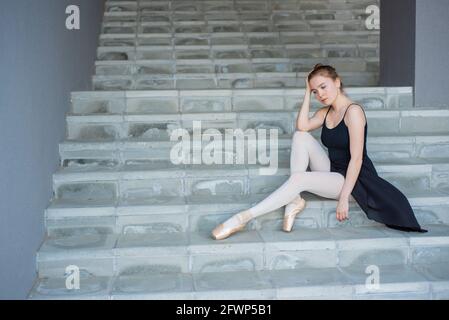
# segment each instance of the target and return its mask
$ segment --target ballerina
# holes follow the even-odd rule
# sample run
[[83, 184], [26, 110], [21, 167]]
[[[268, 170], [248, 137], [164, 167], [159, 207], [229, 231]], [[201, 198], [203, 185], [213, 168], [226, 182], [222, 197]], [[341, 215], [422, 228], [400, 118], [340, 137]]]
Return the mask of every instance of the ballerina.
[[[305, 209], [306, 202], [299, 193], [306, 191], [323, 197], [337, 200], [336, 217], [339, 222], [348, 219], [349, 201], [356, 201], [365, 213], [368, 218], [384, 224], [390, 228], [406, 231], [427, 232], [420, 227], [406, 197], [394, 186], [380, 177], [367, 153], [366, 145], [367, 131], [367, 120], [362, 106], [353, 102], [345, 93], [341, 79], [332, 66], [317, 64], [307, 76], [304, 100], [296, 121], [297, 131], [293, 134], [290, 161], [290, 177], [280, 187], [254, 206], [234, 215], [212, 231], [212, 237], [217, 240], [224, 239], [245, 228], [246, 224], [252, 219], [277, 209], [285, 205], [283, 230], [287, 232], [291, 231], [297, 215]], [[311, 94], [324, 106], [315, 112], [312, 118], [309, 117]], [[322, 127], [321, 141], [328, 149], [328, 155], [319, 143], [309, 132]], [[309, 164], [311, 171], [306, 172]]]

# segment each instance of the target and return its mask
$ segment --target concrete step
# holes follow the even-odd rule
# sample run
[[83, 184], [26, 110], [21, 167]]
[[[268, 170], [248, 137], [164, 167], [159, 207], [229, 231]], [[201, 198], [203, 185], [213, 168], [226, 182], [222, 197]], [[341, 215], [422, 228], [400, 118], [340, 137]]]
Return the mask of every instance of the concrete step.
[[401, 232], [381, 226], [316, 229], [294, 229], [291, 233], [269, 230], [257, 230], [240, 232], [225, 240], [217, 241], [212, 239], [209, 232], [181, 233], [129, 233], [120, 235], [95, 233], [87, 234], [68, 233], [63, 236], [46, 239], [38, 252], [37, 263], [40, 277], [63, 277], [67, 266], [74, 265], [84, 272], [97, 276], [112, 276], [146, 270], [154, 274], [172, 272], [201, 273], [239, 271], [284, 270], [295, 269], [299, 272], [305, 268], [334, 268], [339, 267], [365, 270], [367, 265], [374, 265], [380, 268], [390, 265], [406, 265], [442, 263], [449, 261], [449, 225], [424, 225], [429, 232], [424, 234]]
[[[270, 175], [263, 174], [261, 165], [209, 164], [188, 165], [174, 164], [169, 161], [153, 161], [155, 162], [110, 166], [105, 165], [89, 166], [75, 166], [62, 168], [53, 175], [53, 187], [56, 198], [73, 197], [74, 193], [78, 194], [89, 193], [93, 190], [110, 190], [112, 199], [119, 198], [127, 199], [136, 197], [141, 198], [163, 196], [186, 196], [200, 194], [222, 195], [258, 193], [277, 188], [290, 176], [290, 164], [288, 160], [274, 165]], [[380, 176], [400, 189], [445, 190], [449, 191], [449, 159], [430, 159], [398, 160], [393, 162], [380, 164], [375, 163], [376, 169]]]
[[[233, 89], [244, 88], [248, 89], [253, 88], [299, 88], [304, 87], [304, 80], [309, 72], [259, 72], [257, 73], [224, 73], [220, 74], [198, 73], [186, 73], [173, 75], [167, 74], [139, 75], [129, 76], [93, 76], [93, 82], [94, 90], [102, 91], [121, 90], [155, 90], [178, 89]], [[345, 80], [345, 85], [354, 86], [377, 86], [379, 77], [378, 72], [339, 72], [340, 76]], [[309, 65], [302, 68], [305, 70], [311, 69]]]
[[[90, 114], [149, 114], [172, 113], [218, 112], [265, 111], [299, 111], [304, 95], [304, 89], [286, 89], [242, 89], [220, 90], [171, 90], [149, 91], [107, 91], [73, 92], [71, 96], [71, 115]], [[352, 100], [362, 104], [365, 110], [400, 109], [414, 109], [413, 100], [413, 89], [409, 87], [351, 87], [344, 89]], [[313, 98], [310, 108], [311, 114], [323, 106]]]
[[335, 1], [325, 0], [327, 1], [305, 1], [301, 0], [297, 1], [268, 1], [252, 0], [241, 2], [236, 2], [231, 0], [213, 1], [189, 1], [188, 3], [175, 1], [146, 1], [142, 2], [130, 1], [107, 1], [105, 13], [119, 13], [138, 12], [143, 15], [154, 12], [158, 13], [175, 12], [225, 12], [230, 10], [234, 10], [240, 12], [274, 11], [289, 10], [293, 11], [298, 10], [304, 11], [305, 10], [347, 10], [345, 11], [364, 10], [369, 4], [379, 4], [378, 0], [362, 0], [357, 2]]
[[222, 45], [200, 46], [195, 47], [178, 45], [142, 46], [102, 46], [97, 49], [97, 58], [99, 62], [108, 61], [154, 61], [175, 59], [175, 61], [187, 63], [188, 60], [197, 59], [271, 59], [277, 58], [282, 59], [341, 58], [349, 58], [356, 59], [365, 58], [378, 59], [379, 55], [379, 45], [376, 43], [363, 42], [355, 44], [351, 43], [347, 44], [299, 44], [275, 45], [268, 47], [245, 44], [241, 45]]
[[[99, 165], [114, 166], [121, 164], [143, 164], [155, 161], [167, 161], [171, 159], [170, 153], [172, 149], [178, 142], [153, 140], [149, 137], [145, 139], [125, 139], [75, 140], [62, 142], [59, 146], [61, 166], [66, 167], [75, 166], [86, 167], [94, 167]], [[444, 162], [449, 156], [449, 135], [422, 134], [418, 135], [402, 134], [384, 136], [379, 134], [375, 136], [369, 133], [367, 139], [367, 151], [370, 158], [375, 162], [380, 164], [398, 160], [399, 161], [416, 161], [420, 164], [421, 159], [430, 159], [435, 158], [437, 162]], [[280, 135], [278, 139], [277, 157], [279, 163], [290, 160], [291, 135]], [[237, 159], [237, 150], [224, 153], [232, 157], [232, 163], [236, 165], [240, 163]], [[243, 164], [250, 164], [248, 156], [248, 144], [245, 144]], [[319, 138], [320, 131], [316, 130], [311, 133], [325, 149]], [[255, 157], [256, 163], [266, 165], [270, 162], [262, 162], [260, 157]], [[191, 152], [192, 160], [195, 153], [192, 148]], [[202, 142], [203, 148], [208, 142]], [[262, 150], [267, 150], [262, 145]], [[200, 140], [194, 139], [195, 143]]]
[[[260, 26], [266, 24], [277, 26], [287, 23], [298, 24], [304, 26], [312, 26], [318, 23], [324, 24], [331, 23], [345, 25], [349, 22], [354, 24], [361, 21], [365, 22], [372, 14], [364, 9], [346, 10], [339, 9], [335, 10], [259, 10], [248, 12], [230, 9], [221, 11], [199, 11], [201, 12], [179, 10], [155, 11], [137, 12], [137, 10], [125, 12], [105, 12], [103, 22], [103, 28], [118, 26], [174, 26], [173, 30], [180, 27], [203, 27], [201, 28], [188, 28], [187, 32], [194, 33], [211, 32], [220, 32], [233, 29], [217, 29], [207, 28], [207, 26], [221, 26], [228, 23], [228, 26], [243, 26], [256, 25]], [[249, 30], [247, 31], [258, 32], [263, 29]], [[187, 31], [181, 28], [180, 32], [185, 32]]]
[[[133, 300], [137, 299], [160, 300], [193, 300], [224, 299], [228, 300], [247, 299], [255, 300], [296, 299], [400, 299], [449, 299], [449, 275], [446, 263], [422, 264], [410, 266], [400, 265], [383, 266], [379, 269], [380, 281], [379, 286], [366, 284], [372, 270], [367, 268], [305, 268], [301, 270], [240, 271], [230, 272], [190, 273], [163, 273], [155, 275], [146, 273], [144, 269], [138, 272], [108, 277], [81, 273], [79, 290], [66, 290], [66, 278], [42, 278], [38, 280], [29, 297], [34, 300], [75, 299]], [[208, 309], [209, 314], [217, 313]], [[268, 314], [268, 307], [264, 312]]]
[[[235, 130], [242, 131], [250, 129], [247, 133], [266, 138], [267, 134], [275, 140], [274, 134], [281, 135], [292, 135], [295, 130], [298, 111], [289, 111], [280, 110], [272, 111], [247, 112], [243, 111], [235, 112], [214, 112], [143, 114], [109, 114], [67, 115], [67, 140], [116, 140], [132, 138], [136, 139], [169, 140], [173, 130], [180, 128], [185, 129], [185, 133], [192, 137], [194, 132], [203, 132], [202, 129], [213, 129], [215, 133], [209, 130], [209, 135], [213, 134], [225, 136], [225, 129], [230, 129], [231, 136]], [[368, 135], [395, 135], [399, 134], [418, 135], [425, 133], [442, 134], [446, 133], [449, 126], [449, 110], [445, 109], [415, 109], [365, 110], [368, 123]], [[266, 129], [265, 132], [258, 129]], [[176, 133], [174, 137], [178, 141]]]
[[[274, 21], [305, 20], [333, 20], [352, 19], [356, 20], [368, 17], [370, 14], [366, 12], [367, 0], [364, 7], [355, 8], [348, 4], [349, 8], [341, 9], [342, 8], [328, 9], [323, 8], [317, 9], [301, 9], [290, 1], [288, 9], [280, 7], [286, 3], [276, 4], [260, 1], [245, 1], [245, 4], [228, 2], [228, 4], [218, 2], [214, 5], [209, 1], [203, 6], [202, 1], [191, 1], [187, 4], [180, 4], [175, 2], [170, 5], [168, 2], [160, 2], [153, 8], [154, 2], [141, 3], [138, 5], [131, 3], [121, 2], [121, 7], [116, 4], [106, 6], [106, 11], [104, 15], [104, 22], [127, 22], [119, 18], [129, 18], [133, 21], [163, 23], [169, 21], [176, 23], [204, 24], [206, 22], [199, 20], [193, 20], [184, 21], [186, 15], [194, 16], [200, 14], [206, 18], [211, 17], [207, 14], [215, 15], [221, 13], [225, 15], [232, 14], [237, 16], [237, 20], [246, 23], [251, 16], [268, 15], [269, 19]], [[232, 23], [236, 21], [225, 20]], [[376, 1], [370, 1], [371, 4]]]
[[[267, 191], [261, 187], [262, 192], [258, 193], [242, 195], [221, 195], [199, 194], [187, 196], [143, 196], [131, 198], [113, 198], [111, 189], [100, 188], [88, 190], [84, 188], [84, 194], [71, 190], [72, 194], [67, 190], [63, 197], [53, 199], [45, 214], [47, 231], [49, 235], [55, 235], [64, 234], [66, 229], [75, 229], [83, 233], [122, 234], [129, 232], [144, 232], [157, 233], [210, 231], [217, 225], [238, 212], [253, 206], [268, 196], [273, 190]], [[305, 229], [339, 228], [369, 226], [375, 226], [380, 224], [372, 220], [369, 220], [356, 202], [349, 201], [349, 213], [350, 219], [344, 222], [336, 221], [336, 212], [337, 200], [328, 199], [304, 191], [302, 195], [307, 202], [307, 207], [296, 219], [295, 228]], [[449, 224], [449, 192], [444, 190], [424, 190], [417, 187], [401, 190], [410, 203], [420, 224]], [[247, 230], [281, 230], [284, 211], [284, 206], [250, 221], [247, 226]]]
[[249, 73], [276, 72], [293, 72], [302, 71], [305, 65], [313, 65], [317, 63], [329, 64], [335, 67], [340, 72], [374, 72], [378, 70], [379, 66], [379, 58], [307, 58], [299, 59], [277, 58], [233, 59], [201, 59], [177, 60], [173, 57], [165, 60], [112, 61], [97, 61], [95, 64], [96, 68], [95, 75], [102, 76], [133, 75], [170, 74], [177, 75], [198, 73], [203, 74], [207, 73], [214, 74]]
[[[253, 48], [267, 48], [267, 37], [271, 37], [270, 46], [284, 46], [288, 49], [288, 45], [319, 44], [327, 45], [338, 44], [369, 43], [379, 45], [379, 40], [380, 34], [378, 30], [348, 31], [291, 31], [267, 32], [220, 32], [205, 34], [178, 34], [174, 36], [170, 33], [137, 34], [133, 33], [129, 34], [101, 34], [99, 46], [112, 47], [130, 46], [143, 49], [158, 46], [174, 46], [174, 48], [184, 48], [188, 46], [192, 49], [200, 49], [206, 47], [238, 45]], [[224, 30], [228, 30], [224, 25]], [[197, 38], [202, 37], [202, 40]]]
[[[355, 19], [350, 17], [339, 19], [318, 19], [296, 20], [301, 19], [300, 14], [288, 13], [289, 17], [284, 18], [280, 15], [264, 13], [239, 14], [232, 12], [223, 12], [225, 13], [203, 14], [196, 14], [182, 13], [170, 15], [163, 15], [148, 17], [149, 22], [140, 21], [122, 22], [124, 21], [112, 22], [103, 22], [102, 27], [101, 34], [136, 34], [181, 35], [197, 35], [198, 43], [202, 43], [201, 39], [214, 32], [213, 26], [208, 26], [209, 21], [215, 22], [217, 26], [224, 26], [227, 22], [229, 26], [236, 26], [232, 29], [224, 29], [224, 32], [228, 30], [232, 33], [246, 32], [251, 33], [272, 33], [285, 31], [367, 31], [366, 18], [371, 15], [366, 14]], [[204, 22], [201, 24], [191, 25], [189, 22], [193, 19]], [[182, 22], [186, 22], [189, 24], [182, 26], [174, 24], [175, 19], [177, 23]], [[245, 23], [238, 23], [242, 19], [248, 19]], [[240, 24], [248, 27], [239, 28]], [[157, 18], [165, 21], [155, 21]], [[267, 45], [274, 43], [270, 40]], [[228, 23], [230, 19], [235, 23]], [[214, 29], [220, 33], [220, 29]]]

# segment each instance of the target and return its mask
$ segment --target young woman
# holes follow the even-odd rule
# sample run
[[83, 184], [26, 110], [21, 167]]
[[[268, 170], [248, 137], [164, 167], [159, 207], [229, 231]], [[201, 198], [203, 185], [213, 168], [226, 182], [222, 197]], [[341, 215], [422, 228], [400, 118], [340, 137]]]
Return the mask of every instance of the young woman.
[[[336, 215], [338, 221], [348, 220], [349, 200], [355, 200], [366, 214], [368, 218], [384, 224], [388, 227], [404, 231], [427, 232], [420, 227], [406, 197], [396, 188], [378, 175], [374, 166], [367, 154], [366, 146], [367, 122], [363, 108], [349, 99], [344, 92], [342, 80], [332, 66], [317, 64], [306, 79], [305, 97], [297, 118], [297, 130], [293, 135], [290, 160], [290, 178], [266, 198], [254, 206], [236, 214], [217, 227], [212, 232], [212, 237], [217, 240], [224, 239], [234, 233], [243, 229], [249, 220], [286, 205], [285, 209], [283, 230], [290, 233], [297, 214], [306, 208], [306, 201], [299, 196], [302, 191], [307, 191], [323, 197], [338, 200]], [[316, 99], [325, 106], [316, 111], [312, 118], [308, 118], [311, 94], [315, 95]], [[329, 158], [320, 145], [309, 132], [322, 126], [321, 140], [328, 149]], [[306, 171], [309, 164], [311, 171]]]

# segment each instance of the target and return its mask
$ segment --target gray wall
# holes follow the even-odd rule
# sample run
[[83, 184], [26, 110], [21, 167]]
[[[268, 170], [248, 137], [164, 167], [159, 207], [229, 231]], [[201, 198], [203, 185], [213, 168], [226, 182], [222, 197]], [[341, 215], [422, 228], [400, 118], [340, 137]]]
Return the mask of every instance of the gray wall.
[[[415, 73], [415, 10], [416, 0], [381, 0], [380, 5], [380, 65], [379, 86], [413, 86]], [[432, 2], [433, 0], [427, 1]]]
[[449, 87], [448, 83], [449, 73], [449, 36], [448, 32], [449, 10], [449, 0], [416, 0], [416, 45], [415, 90], [415, 105], [419, 107], [434, 107], [443, 106], [449, 108]]
[[414, 86], [414, 101], [416, 107], [442, 107], [449, 108], [449, 91], [446, 83], [449, 73], [449, 40], [447, 23], [449, 19], [449, 0], [381, 0], [380, 5], [381, 26], [380, 41], [380, 73], [379, 86]]
[[[70, 91], [90, 90], [95, 56], [104, 8], [104, 0], [2, 0], [0, 14], [0, 154], [0, 299], [22, 299], [26, 297], [33, 284], [36, 274], [36, 253], [43, 239], [44, 233], [44, 212], [52, 195], [52, 175], [58, 168], [58, 143], [65, 138], [65, 114], [69, 109]], [[68, 31], [65, 27], [65, 8], [71, 4], [79, 5], [81, 12], [81, 30]]]

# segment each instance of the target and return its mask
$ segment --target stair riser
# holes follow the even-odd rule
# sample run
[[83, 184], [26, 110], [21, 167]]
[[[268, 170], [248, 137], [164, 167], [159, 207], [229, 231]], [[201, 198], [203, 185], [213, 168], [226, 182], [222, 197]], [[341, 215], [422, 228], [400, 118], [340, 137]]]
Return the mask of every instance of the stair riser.
[[[245, 73], [282, 72], [301, 72], [304, 65], [312, 65], [322, 60], [318, 57], [313, 59], [304, 59], [287, 62], [279, 61], [281, 62], [260, 62], [249, 60], [242, 60], [234, 62], [229, 61], [221, 63], [217, 61], [208, 61], [201, 60], [194, 64], [187, 62], [183, 64], [169, 61], [147, 62], [141, 61], [134, 63], [113, 63], [115, 62], [97, 64], [95, 74], [99, 76], [140, 75], [150, 75], [155, 74], [174, 75], [178, 76], [184, 74], [209, 74], [213, 75], [218, 74]], [[357, 61], [345, 60], [347, 61], [329, 59], [328, 63], [334, 66], [338, 70], [342, 72], [375, 72], [379, 66], [379, 61], [365, 61], [361, 60]]]
[[[382, 266], [398, 264], [413, 264], [422, 263], [420, 256], [424, 255], [428, 258], [427, 250], [432, 256], [436, 249], [423, 246], [408, 246], [400, 241], [396, 244], [388, 243], [377, 245], [368, 242], [374, 240], [364, 240], [368, 248], [353, 249], [350, 244], [347, 248], [336, 248], [336, 242], [330, 242], [324, 246], [310, 243], [313, 249], [294, 249], [294, 242], [287, 248], [277, 248], [275, 244], [258, 245], [260, 244], [246, 245], [244, 249], [237, 250], [231, 246], [230, 249], [216, 248], [211, 247], [204, 252], [188, 252], [187, 248], [177, 249], [175, 253], [161, 255], [161, 251], [145, 247], [130, 249], [117, 249], [105, 251], [102, 257], [89, 256], [79, 257], [75, 254], [57, 260], [56, 256], [49, 256], [39, 255], [38, 259], [39, 277], [60, 277], [64, 275], [66, 267], [70, 265], [76, 265], [83, 271], [91, 273], [96, 276], [110, 276], [125, 273], [131, 269], [143, 268], [150, 269], [154, 272], [180, 272], [205, 273], [210, 272], [233, 271], [277, 270], [294, 269], [314, 268], [350, 267], [363, 273], [368, 265], [377, 265], [382, 271]], [[444, 252], [444, 256], [433, 255], [433, 259], [425, 261], [428, 263], [448, 261], [449, 246], [438, 246], [437, 250], [441, 253]], [[194, 251], [193, 246], [188, 249]]]
[[[158, 114], [165, 113], [174, 114], [179, 113], [214, 112], [283, 111], [299, 112], [304, 94], [304, 89], [272, 89], [270, 90], [249, 90], [187, 91], [141, 92], [109, 92], [105, 94], [101, 92], [80, 92], [72, 94], [72, 106], [71, 111], [73, 115], [90, 114], [103, 115], [112, 114]], [[389, 109], [413, 108], [413, 96], [410, 87], [402, 88], [350, 88], [345, 90], [351, 99], [361, 104], [366, 111]], [[321, 106], [314, 98], [310, 108], [310, 117]]]
[[[400, 271], [390, 272], [395, 267], [390, 267], [382, 273], [388, 280], [382, 279], [379, 289], [370, 289], [365, 285], [367, 274], [362, 270], [358, 270], [356, 278], [347, 278], [343, 272], [327, 268], [322, 271], [325, 275], [318, 277], [314, 274], [303, 270], [256, 272], [242, 272], [233, 277], [228, 273], [223, 277], [219, 274], [204, 273], [200, 274], [174, 274], [135, 276], [101, 277], [80, 277], [80, 290], [72, 291], [64, 291], [60, 289], [65, 287], [65, 278], [40, 279], [33, 290], [31, 299], [148, 299], [152, 300], [167, 299], [186, 300], [199, 299], [203, 300], [216, 299], [321, 299], [447, 299], [447, 283], [433, 283], [414, 272], [408, 272], [409, 277], [414, 276], [414, 280], [405, 282], [396, 280], [404, 278]], [[232, 286], [239, 282], [241, 287], [242, 283], [251, 285], [238, 289]], [[260, 306], [265, 308], [259, 314], [265, 314], [268, 307]], [[314, 279], [309, 284], [309, 276]], [[260, 288], [253, 287], [256, 282]], [[230, 279], [227, 283], [222, 282], [226, 279]]]
[[[295, 131], [297, 114], [292, 112], [280, 112], [274, 116], [272, 113], [242, 113], [232, 113], [168, 115], [102, 116], [69, 116], [67, 120], [67, 139], [72, 140], [81, 140], [85, 141], [94, 140], [121, 139], [148, 139], [169, 141], [172, 130], [182, 128], [189, 131], [190, 139], [193, 139], [193, 127], [196, 133], [208, 129], [218, 129], [224, 137], [224, 129], [231, 129], [231, 135], [236, 131], [251, 129], [251, 133], [269, 139], [270, 129], [276, 129], [278, 136], [291, 134]], [[438, 114], [410, 113], [395, 111], [375, 112], [367, 112], [368, 124], [368, 132], [370, 136], [378, 134], [391, 135], [402, 134], [439, 133], [446, 132], [449, 127], [449, 113], [442, 111]], [[264, 132], [257, 129], [267, 128]], [[179, 137], [175, 134], [174, 139]]]
[[[170, 156], [171, 148], [178, 142], [168, 143], [154, 143], [150, 142], [132, 143], [108, 143], [100, 144], [97, 143], [89, 145], [88, 143], [80, 144], [72, 144], [68, 143], [60, 145], [60, 150], [61, 164], [65, 166], [75, 166], [94, 167], [101, 164], [112, 166], [120, 164], [151, 164], [152, 161], [170, 161]], [[449, 137], [407, 138], [402, 138], [394, 139], [390, 138], [380, 139], [379, 138], [371, 139], [368, 136], [367, 143], [368, 155], [372, 161], [377, 162], [394, 161], [394, 159], [406, 159], [449, 158]], [[278, 162], [283, 167], [289, 163], [291, 153], [290, 149], [291, 145], [291, 141], [287, 139], [279, 139], [277, 156]], [[227, 153], [234, 159], [232, 163], [237, 167], [237, 153], [235, 151], [231, 153]], [[248, 151], [245, 147], [245, 154], [244, 163], [249, 164], [248, 157]], [[259, 164], [268, 165], [268, 163], [260, 163], [258, 156], [254, 159]], [[315, 138], [319, 139], [319, 133], [312, 132]], [[191, 150], [190, 160], [194, 154]], [[225, 165], [224, 157], [222, 157], [223, 163]], [[203, 145], [207, 145], [206, 141]]]
[[[222, 290], [199, 292], [172, 292], [170, 291], [155, 293], [150, 289], [141, 289], [140, 286], [135, 284], [137, 280], [133, 279], [129, 288], [122, 284], [125, 290], [114, 290], [109, 295], [106, 287], [97, 288], [101, 292], [72, 294], [65, 295], [57, 294], [54, 296], [46, 291], [45, 285], [37, 290], [41, 290], [45, 292], [34, 292], [34, 296], [30, 297], [31, 300], [87, 300], [91, 299], [100, 300], [239, 300], [243, 299], [256, 300], [349, 300], [424, 300], [434, 299], [439, 300], [448, 299], [449, 296], [446, 290], [433, 291], [430, 283], [422, 282], [396, 285], [394, 283], [391, 290], [389, 284], [386, 293], [354, 293], [359, 289], [355, 286], [341, 285], [330, 285], [314, 287], [290, 287], [274, 289], [240, 290]], [[58, 281], [60, 287], [64, 287], [65, 283], [64, 279]], [[265, 306], [264, 312], [268, 313], [268, 308]], [[151, 288], [150, 283], [147, 287]]]
[[[272, 22], [268, 20], [269, 28], [266, 23], [270, 15], [260, 15], [262, 21], [252, 20], [250, 16], [249, 18], [260, 26], [237, 29], [238, 25], [233, 29], [225, 29], [225, 31], [238, 32], [271, 32], [294, 31], [302, 32], [303, 31], [370, 31], [366, 25], [365, 19], [355, 20], [312, 20], [306, 21], [278, 20], [274, 17]], [[209, 34], [214, 32], [213, 26], [197, 26], [173, 27], [159, 23], [155, 27], [153, 23], [139, 22], [104, 22], [102, 28], [102, 35], [143, 34], [177, 35], [188, 34]], [[262, 41], [262, 44], [269, 45], [279, 44], [279, 38], [274, 37]], [[216, 18], [210, 15], [211, 21], [224, 22], [222, 14], [216, 14]], [[207, 39], [198, 38], [195, 44], [208, 45]], [[207, 19], [203, 14], [202, 19]], [[233, 14], [234, 18], [238, 16]], [[167, 16], [163, 18], [169, 19]]]
[[[345, 10], [337, 9], [320, 9], [318, 13], [315, 9], [310, 9], [298, 8], [304, 4], [299, 5], [295, 2], [271, 4], [269, 2], [253, 1], [249, 1], [244, 4], [231, 2], [214, 5], [210, 3], [202, 4], [201, 2], [185, 4], [186, 5], [175, 2], [170, 5], [167, 3], [160, 3], [156, 5], [148, 2], [141, 4], [139, 8], [135, 5], [129, 3], [125, 5], [107, 4], [106, 12], [104, 16], [105, 22], [114, 18], [135, 18], [140, 17], [142, 22], [149, 21], [161, 21], [157, 23], [163, 23], [168, 17], [174, 22], [181, 23], [179, 19], [187, 15], [204, 14], [222, 14], [222, 16], [228, 14], [240, 15], [240, 17], [248, 17], [262, 15], [269, 13], [273, 15], [273, 20], [335, 20], [352, 19], [356, 20], [362, 16], [368, 16], [365, 9], [368, 4], [372, 4], [375, 1], [365, 2], [365, 7], [360, 6], [363, 4], [348, 4]], [[186, 23], [197, 24], [203, 24], [203, 21], [186, 21]], [[325, 5], [332, 5], [330, 2]], [[241, 22], [248, 22], [246, 19]], [[236, 21], [228, 21], [231, 23]], [[286, 11], [287, 7], [290, 10]], [[153, 20], [147, 18], [154, 18]]]
[[[217, 75], [209, 74], [189, 74], [165, 75], [113, 76], [93, 76], [93, 82], [94, 90], [101, 91], [128, 90], [158, 90], [177, 89], [181, 90], [186, 89], [237, 89], [268, 88], [304, 88], [305, 84], [304, 80], [307, 75], [306, 70], [310, 70], [310, 66], [304, 66], [301, 72], [292, 73], [272, 72], [240, 74], [236, 73], [225, 73]], [[374, 86], [378, 84], [378, 72], [349, 73], [343, 72], [340, 74], [345, 81], [345, 86], [354, 86], [359, 87], [370, 86]]]
[[155, 12], [185, 11], [190, 12], [213, 11], [226, 11], [235, 10], [239, 12], [248, 12], [272, 10], [321, 10], [346, 10], [352, 12], [364, 9], [371, 4], [377, 4], [378, 1], [366, 0], [355, 3], [335, 2], [329, 0], [325, 1], [279, 1], [275, 3], [267, 1], [245, 1], [244, 3], [224, 0], [225, 1], [209, 1], [205, 2], [199, 1], [190, 1], [187, 3], [172, 1], [145, 2], [138, 4], [130, 1], [117, 3], [113, 1], [106, 2], [106, 14], [111, 13], [119, 13], [124, 14], [130, 12], [134, 12], [138, 11], [142, 13]]
[[[54, 179], [54, 191], [57, 199], [83, 199], [83, 195], [95, 194], [102, 199], [144, 199], [161, 196], [177, 196], [181, 197], [195, 195], [240, 195], [259, 194], [273, 191], [282, 185], [290, 176], [289, 169], [278, 169], [277, 175], [260, 175], [259, 169], [253, 169], [248, 173], [245, 169], [228, 173], [209, 172], [206, 170], [189, 172], [183, 171], [180, 167], [180, 170], [166, 172], [144, 171], [118, 173], [110, 172], [100, 173], [72, 174], [56, 175]], [[447, 165], [442, 168], [433, 168], [429, 165], [416, 167], [414, 171], [403, 166], [403, 172], [390, 172], [378, 170], [380, 176], [400, 189], [409, 190], [427, 190], [444, 189], [449, 190], [449, 169]], [[89, 200], [88, 196], [84, 200]], [[388, 170], [387, 166], [384, 170]]]
[[[329, 31], [339, 30], [341, 28], [354, 30], [354, 28], [365, 30], [361, 24], [361, 20], [365, 21], [370, 15], [362, 11], [343, 12], [329, 11], [325, 13], [299, 12], [281, 13], [241, 13], [230, 10], [227, 12], [212, 12], [198, 13], [203, 17], [203, 21], [195, 21], [189, 20], [189, 17], [195, 17], [195, 12], [175, 12], [161, 13], [155, 12], [151, 15], [139, 16], [136, 12], [116, 13], [110, 13], [105, 15], [103, 21], [103, 30], [113, 27], [120, 26], [131, 27], [141, 33], [159, 33], [163, 32], [179, 34], [188, 33], [254, 32], [266, 32], [285, 31], [285, 26], [295, 26], [297, 31], [305, 31], [324, 28], [333, 25], [337, 27]], [[233, 15], [236, 21], [226, 21], [223, 16]], [[153, 29], [150, 27], [159, 27]]]
[[358, 59], [377, 60], [379, 55], [379, 49], [376, 44], [365, 43], [367, 44], [349, 45], [317, 45], [313, 47], [303, 45], [303, 49], [299, 46], [284, 48], [284, 46], [278, 46], [278, 48], [253, 48], [249, 46], [230, 46], [226, 48], [213, 46], [204, 48], [192, 49], [168, 46], [150, 49], [147, 47], [143, 48], [127, 47], [100, 47], [97, 52], [97, 64], [109, 64], [134, 60], [151, 62], [153, 60], [170, 60], [174, 59], [180, 63], [187, 63], [182, 60], [199, 59], [203, 61], [213, 63], [215, 59], [302, 59], [306, 61], [311, 58], [329, 58], [333, 60], [349, 60]]
[[[104, 34], [100, 35], [99, 47], [136, 47], [136, 49], [140, 49], [164, 46], [175, 46], [175, 49], [187, 46], [194, 50], [208, 48], [218, 46], [239, 46], [243, 48], [257, 48], [262, 49], [267, 47], [262, 41], [257, 40], [261, 35], [270, 36], [266, 33], [246, 34], [242, 32], [238, 33], [222, 33], [206, 35], [205, 40], [197, 41], [198, 38], [204, 39], [204, 34], [178, 34], [174, 36], [171, 34], [162, 33], [149, 34]], [[378, 48], [380, 35], [378, 31], [341, 31], [337, 32], [327, 31], [281, 31], [270, 34], [273, 44], [268, 47], [280, 47], [288, 48], [289, 46], [318, 45], [326, 46], [329, 45], [345, 45], [357, 43], [374, 45]], [[233, 26], [217, 26], [216, 30], [228, 31]]]
[[[223, 204], [217, 204], [208, 205], [164, 206], [128, 207], [112, 207], [100, 209], [96, 208], [82, 209], [47, 209], [46, 216], [46, 225], [49, 235], [59, 236], [69, 234], [73, 230], [80, 230], [86, 234], [93, 233], [117, 234], [134, 233], [210, 232], [218, 225], [236, 213], [249, 207], [250, 203]], [[374, 226], [380, 225], [373, 220], [369, 220], [359, 206], [350, 201], [349, 220], [339, 223], [336, 218], [336, 207], [337, 203], [334, 199], [323, 207], [317, 207], [317, 203], [310, 204], [296, 219], [294, 229], [317, 229]], [[439, 203], [424, 200], [420, 201], [410, 198], [410, 202], [418, 221], [422, 224], [434, 224], [449, 223], [449, 203]], [[269, 230], [278, 231], [282, 230], [284, 207], [278, 209], [250, 221], [247, 226], [247, 230]]]

